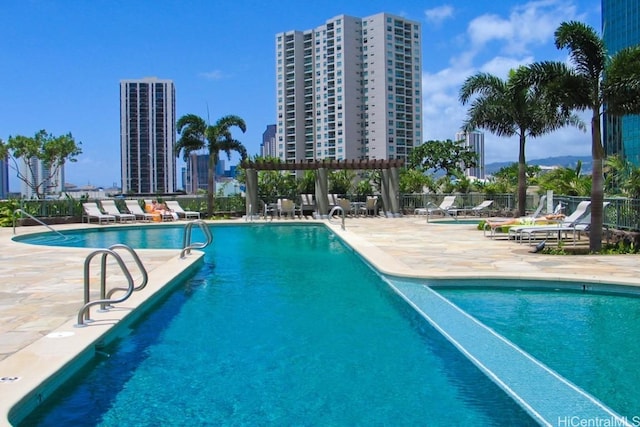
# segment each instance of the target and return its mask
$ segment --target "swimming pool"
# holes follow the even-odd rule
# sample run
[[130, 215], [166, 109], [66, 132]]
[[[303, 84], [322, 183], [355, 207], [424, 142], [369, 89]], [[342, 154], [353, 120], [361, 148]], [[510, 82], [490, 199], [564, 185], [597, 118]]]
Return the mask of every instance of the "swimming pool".
[[627, 295], [573, 291], [560, 291], [532, 282], [518, 288], [513, 288], [508, 281], [493, 281], [492, 287], [486, 287], [479, 281], [476, 288], [438, 287], [438, 292], [475, 317], [583, 389], [597, 397], [610, 407], [636, 424], [640, 423], [640, 399], [634, 391], [640, 383], [640, 360], [638, 356], [638, 341], [635, 337], [640, 336], [640, 298], [632, 294]]
[[[226, 257], [215, 251], [215, 244], [212, 252], [206, 256], [210, 265], [206, 268], [212, 268], [211, 260], [213, 260], [213, 270], [207, 271], [205, 267], [202, 272], [204, 276], [196, 278], [194, 284], [186, 284], [187, 288], [173, 295], [172, 298], [176, 295], [184, 294], [184, 301], [180, 301], [175, 307], [175, 312], [179, 313], [174, 316], [168, 315], [171, 319], [182, 316], [183, 311], [188, 312], [191, 300], [196, 297], [193, 295], [198, 295], [204, 297], [209, 294], [209, 289], [213, 287], [217, 288], [218, 284], [208, 283], [208, 278], [213, 276], [212, 271], [217, 276], [227, 279], [231, 282], [244, 276], [243, 269], [246, 269], [249, 264], [255, 264], [260, 267], [262, 271], [275, 271], [277, 278], [285, 278], [284, 284], [280, 284], [278, 289], [283, 289], [299, 291], [303, 288], [295, 288], [289, 289], [286, 278], [289, 274], [290, 266], [273, 256], [273, 251], [290, 259], [301, 257], [305, 259], [319, 260], [315, 263], [298, 265], [300, 263], [294, 263], [293, 270], [303, 269], [311, 277], [324, 278], [324, 276], [333, 277], [338, 285], [342, 285], [342, 280], [346, 280], [349, 285], [347, 289], [351, 289], [351, 283], [359, 283], [361, 280], [360, 276], [366, 275], [363, 271], [372, 272], [365, 266], [360, 266], [356, 271], [359, 273], [350, 279], [350, 275], [343, 272], [339, 274], [327, 269], [326, 265], [334, 265], [334, 262], [330, 262], [326, 257], [326, 253], [335, 250], [340, 254], [348, 254], [351, 252], [336, 239], [329, 234], [326, 241], [313, 233], [309, 235], [309, 241], [312, 247], [309, 252], [300, 250], [303, 246], [299, 244], [308, 237], [304, 235], [300, 236], [292, 231], [298, 227], [276, 227], [277, 235], [272, 236], [263, 232], [270, 227], [257, 226], [248, 228], [256, 228], [262, 237], [247, 240], [231, 230], [238, 227], [228, 227], [214, 228], [217, 242], [223, 237], [223, 232], [232, 231], [230, 235], [230, 240], [225, 239], [223, 244], [226, 255], [227, 248], [231, 253], [242, 252], [252, 253], [255, 255], [249, 260], [239, 264], [238, 263], [241, 258], [237, 255], [230, 260], [224, 261], [234, 267], [236, 271], [227, 278], [227, 269], [222, 267], [219, 263], [220, 260], [226, 260]], [[486, 425], [503, 425], [507, 418], [503, 418], [506, 412], [508, 418], [511, 411], [502, 409], [500, 402], [495, 402], [483, 395], [481, 391], [484, 387], [483, 382], [476, 383], [473, 376], [468, 377], [466, 372], [474, 372], [477, 376], [479, 372], [471, 365], [445, 341], [442, 346], [433, 346], [432, 343], [438, 343], [438, 340], [442, 341], [442, 337], [425, 324], [424, 320], [416, 316], [411, 310], [407, 310], [407, 306], [401, 302], [383, 285], [376, 279], [377, 275], [373, 274], [374, 280], [373, 288], [376, 289], [376, 293], [382, 292], [384, 303], [393, 307], [400, 313], [403, 320], [399, 323], [409, 322], [412, 326], [412, 329], [417, 330], [420, 337], [417, 341], [426, 341], [428, 349], [425, 353], [435, 353], [437, 359], [441, 360], [441, 364], [435, 363], [432, 359], [428, 359], [427, 364], [439, 368], [434, 371], [433, 369], [429, 370], [425, 373], [429, 378], [429, 382], [434, 381], [438, 388], [443, 390], [447, 394], [454, 395], [453, 404], [446, 400], [442, 400], [438, 394], [435, 398], [439, 405], [444, 405], [448, 413], [452, 409], [466, 417], [470, 413], [472, 414], [478, 412], [474, 407], [473, 403], [471, 410], [467, 413], [468, 408], [464, 404], [461, 410], [458, 406], [457, 399], [461, 397], [465, 401], [469, 400], [473, 401], [474, 398], [487, 400], [488, 407], [479, 411], [482, 414], [489, 412], [495, 414], [486, 418], [482, 415], [480, 418], [468, 418], [474, 422]], [[127, 230], [126, 239], [129, 243], [138, 241], [137, 239], [148, 241], [155, 239], [160, 239], [159, 243], [164, 247], [179, 247], [182, 229], [178, 227], [175, 231], [170, 228], [163, 228], [161, 237], [155, 236], [136, 236], [136, 233], [141, 233], [140, 228], [137, 230]], [[344, 287], [318, 280], [324, 290], [325, 287], [332, 297], [333, 304], [324, 304], [320, 310], [313, 311], [313, 313], [324, 313], [327, 307], [332, 307], [335, 305], [343, 310], [349, 315], [353, 310], [348, 307], [343, 307], [338, 303], [342, 300], [339, 296]], [[87, 241], [100, 242], [100, 245], [109, 245], [117, 241], [111, 241], [107, 229], [100, 229], [95, 236], [83, 233], [69, 240], [75, 240], [86, 243]], [[425, 416], [424, 412], [417, 412], [417, 417], [422, 416], [421, 420], [428, 419], [432, 425], [441, 423], [449, 425], [456, 423], [449, 418], [445, 421], [441, 418], [437, 417], [438, 412], [436, 407], [435, 412], [428, 412]], [[232, 316], [238, 312], [238, 305], [242, 306], [242, 303], [246, 302], [247, 293], [241, 293], [233, 297], [235, 304], [228, 308], [228, 315]], [[421, 364], [413, 362], [409, 354], [406, 363], [403, 359], [395, 365], [391, 363], [391, 372], [388, 376], [396, 375], [396, 373], [401, 374], [407, 363], [416, 364]], [[356, 304], [366, 293], [363, 288], [357, 287], [354, 294], [346, 297], [347, 301], [351, 301], [354, 307], [363, 309]], [[243, 283], [241, 287], [242, 290], [262, 290], [265, 283], [272, 284], [271, 280], [265, 277], [259, 284], [254, 283], [248, 287]], [[526, 415], [520, 420], [518, 413], [522, 411], [516, 407], [516, 418], [511, 422], [520, 425], [532, 422]], [[456, 390], [460, 388], [467, 391], [450, 393], [446, 391], [449, 386], [447, 386], [448, 381], [439, 381], [441, 376], [451, 380], [454, 385], [453, 389]], [[314, 301], [316, 298], [305, 299], [304, 296], [296, 295], [294, 299], [290, 294], [288, 299], [300, 302], [307, 302]], [[344, 317], [345, 323], [357, 325], [357, 320], [347, 316], [345, 313], [339, 313], [337, 317]], [[491, 395], [504, 396], [502, 392], [493, 385], [487, 393]], [[292, 275], [296, 279], [288, 279], [305, 283], [305, 275], [299, 272]], [[278, 407], [276, 403], [268, 407], [268, 410], [275, 410], [274, 414], [278, 414]], [[284, 240], [291, 238], [298, 242], [293, 244], [279, 241], [281, 237]], [[392, 399], [390, 402], [394, 407], [403, 408], [400, 402], [396, 402]], [[191, 401], [177, 406], [180, 408], [192, 405], [198, 405]], [[115, 388], [129, 388], [129, 380], [125, 378], [124, 385]], [[147, 350], [140, 350], [143, 354], [144, 361], [139, 363], [142, 364], [147, 360]], [[559, 358], [567, 357], [570, 359], [575, 357], [575, 354], [566, 353]], [[352, 267], [351, 263], [347, 263], [341, 270], [347, 271]], [[354, 340], [351, 336], [347, 336], [342, 339], [349, 343]], [[250, 306], [252, 307], [262, 306], [262, 299]], [[398, 328], [398, 324], [392, 323], [392, 332], [395, 333]], [[86, 400], [86, 395], [81, 394], [76, 398], [81, 401]], [[344, 375], [337, 375], [333, 378], [340, 378], [336, 382], [343, 378], [352, 378]], [[127, 344], [125, 339], [122, 344], [127, 348], [132, 348], [132, 344]], [[120, 416], [126, 416], [130, 411], [125, 409], [120, 414]], [[266, 264], [262, 263], [262, 259], [270, 259], [272, 263]], [[315, 316], [309, 323], [318, 322], [319, 317]], [[152, 319], [149, 326], [155, 331], [155, 324]], [[370, 387], [375, 388], [379, 385], [369, 381]], [[317, 289], [311, 289], [311, 296], [316, 295]], [[429, 395], [425, 398], [432, 401], [435, 396]], [[83, 245], [84, 243], [71, 244], [67, 241], [66, 245]], [[172, 328], [173, 320], [168, 323], [168, 329]], [[193, 353], [198, 354], [201, 349], [195, 348]], [[152, 337], [150, 346], [154, 347], [155, 342]], [[99, 381], [104, 382], [104, 378], [105, 373], [103, 373]], [[131, 412], [144, 412], [144, 410], [135, 409]], [[255, 246], [263, 243], [259, 249], [255, 251]], [[219, 303], [216, 307], [224, 308], [224, 304]], [[286, 307], [286, 305], [277, 304], [277, 308]], [[376, 322], [374, 318], [373, 324], [377, 325], [385, 322]], [[165, 369], [164, 374], [166, 376], [171, 369]], [[125, 360], [124, 365], [131, 365], [131, 362]], [[465, 389], [468, 384], [474, 384], [469, 389]], [[106, 360], [114, 360], [115, 354]], [[270, 348], [267, 344], [263, 344], [263, 348]], [[480, 373], [479, 378], [484, 381], [485, 379]], [[405, 398], [404, 393], [401, 393], [400, 399]], [[372, 398], [366, 400], [372, 402], [377, 402]], [[225, 322], [229, 319], [225, 316], [222, 320]], [[371, 323], [365, 317], [364, 323]], [[191, 364], [184, 369], [188, 370], [191, 369]], [[201, 321], [208, 320], [204, 317], [201, 317]], [[457, 358], [462, 358], [461, 362], [457, 362]], [[458, 375], [457, 371], [462, 371], [462, 375]], [[247, 382], [241, 382], [246, 388]], [[106, 370], [106, 375], [109, 375], [110, 370]], [[412, 373], [412, 377], [417, 376], [417, 373]], [[188, 384], [185, 384], [185, 389], [189, 389]], [[424, 383], [417, 387], [425, 387]], [[407, 388], [407, 392], [411, 392], [411, 388]], [[371, 408], [367, 407], [366, 411], [371, 411]], [[172, 422], [176, 422], [176, 419], [171, 418]], [[454, 372], [448, 372], [451, 367]], [[305, 377], [304, 374], [295, 377]], [[358, 259], [356, 263], [354, 264], [361, 264]], [[167, 347], [163, 345], [160, 348], [164, 349]], [[239, 393], [244, 393], [244, 389], [238, 392]], [[132, 364], [138, 366], [137, 361]], [[625, 411], [619, 411], [622, 413], [630, 413]], [[306, 368], [307, 375], [310, 370]], [[545, 332], [540, 332], [543, 337]], [[400, 348], [405, 348], [403, 343]], [[111, 353], [111, 348], [106, 350]], [[336, 263], [336, 267], [342, 264]], [[228, 340], [233, 344], [234, 340]], [[147, 348], [141, 345], [139, 348]], [[317, 372], [317, 368], [311, 371]], [[424, 401], [420, 404], [424, 407]], [[471, 422], [466, 420], [459, 422]], [[70, 412], [65, 409], [64, 413]], [[158, 357], [164, 358], [162, 354]], [[195, 385], [200, 383], [194, 381]], [[250, 316], [253, 311], [247, 314]], [[316, 254], [316, 249], [320, 252]], [[324, 297], [320, 301], [325, 301]], [[164, 318], [166, 314], [160, 316]], [[244, 319], [240, 315], [239, 319]], [[140, 329], [145, 329], [142, 325]], [[319, 350], [315, 352], [323, 353]], [[442, 364], [447, 365], [442, 368]], [[373, 372], [378, 372], [374, 368]], [[95, 390], [91, 390], [92, 395]], [[327, 403], [332, 401], [327, 399]], [[394, 424], [398, 424], [397, 419]], [[173, 311], [169, 310], [170, 315]], [[205, 346], [201, 343], [200, 347]], [[279, 419], [272, 422], [276, 423]], [[175, 366], [181, 366], [179, 363]], [[272, 369], [274, 372], [278, 369]], [[346, 398], [342, 400], [349, 401]], [[470, 300], [474, 300], [472, 296]], [[293, 390], [293, 386], [289, 387]], [[499, 415], [495, 413], [499, 411]], [[235, 408], [234, 404], [231, 407]]]
[[[98, 357], [89, 371], [59, 392], [55, 402], [25, 421], [25, 425], [220, 425], [294, 424], [337, 425], [464, 425], [534, 425], [533, 419], [393, 293], [379, 277], [348, 248], [322, 226], [225, 226], [214, 228], [214, 245], [208, 249], [203, 269], [135, 328], [135, 332], [102, 352], [111, 356]], [[182, 229], [162, 228], [163, 247], [179, 245]], [[97, 236], [83, 236], [85, 242], [100, 239], [102, 245], [112, 243], [102, 229]], [[133, 243], [134, 235], [145, 231], [127, 230], [126, 240]]]

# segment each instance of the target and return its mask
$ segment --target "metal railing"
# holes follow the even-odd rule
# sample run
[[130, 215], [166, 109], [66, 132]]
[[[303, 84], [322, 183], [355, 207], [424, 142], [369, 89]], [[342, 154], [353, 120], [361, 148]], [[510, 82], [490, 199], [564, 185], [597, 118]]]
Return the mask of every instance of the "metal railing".
[[[133, 292], [142, 289], [146, 286], [148, 279], [148, 274], [138, 256], [133, 249], [123, 244], [116, 244], [106, 249], [99, 249], [89, 254], [85, 260], [84, 267], [84, 304], [78, 312], [76, 327], [82, 327], [87, 326], [87, 323], [92, 321], [90, 317], [90, 310], [92, 306], [100, 305], [100, 311], [106, 311], [111, 305], [123, 302], [129, 298]], [[113, 257], [127, 280], [128, 286], [125, 288], [116, 287], [107, 292], [107, 259], [109, 256]], [[100, 294], [99, 299], [92, 301], [90, 296], [91, 280], [91, 262], [97, 255], [101, 255], [100, 270]], [[117, 253], [116, 249], [124, 249], [130, 253], [142, 273], [142, 283], [136, 288], [132, 275], [122, 257]], [[117, 291], [124, 291], [124, 294], [118, 298], [113, 298], [113, 294]]]
[[[54, 229], [49, 225], [21, 209], [16, 209], [13, 214], [18, 213], [19, 213], [28, 217], [41, 225], [45, 226], [47, 228], [51, 231], [61, 236], [65, 241], [68, 237], [58, 231]], [[16, 219], [14, 216], [13, 221], [13, 233], [15, 236], [16, 232]]]
[[340, 211], [342, 220], [341, 225], [342, 230], [345, 230], [345, 222], [346, 214], [344, 209], [340, 206], [334, 206], [330, 211], [328, 215], [328, 220], [330, 223], [332, 218], [338, 211], [339, 213]]
[[[190, 254], [192, 249], [201, 249], [206, 247], [212, 243], [213, 237], [209, 228], [206, 222], [202, 220], [195, 220], [186, 224], [183, 237], [183, 248], [180, 254], [180, 258], [184, 258], [186, 254]], [[191, 243], [192, 231], [194, 225], [198, 225], [205, 235], [206, 239], [206, 242], [201, 242]]]

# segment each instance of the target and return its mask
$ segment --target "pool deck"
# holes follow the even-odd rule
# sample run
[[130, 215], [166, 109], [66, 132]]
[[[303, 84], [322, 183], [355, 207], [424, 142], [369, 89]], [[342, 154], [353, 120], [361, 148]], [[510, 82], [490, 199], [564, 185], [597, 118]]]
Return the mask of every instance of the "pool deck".
[[[82, 304], [84, 260], [94, 249], [35, 246], [12, 241], [12, 228], [0, 228], [0, 412], [0, 425], [8, 425], [7, 417], [10, 408], [73, 357], [100, 340], [103, 333], [117, 323], [119, 315], [125, 316], [146, 298], [197, 260], [197, 255], [186, 261], [179, 258], [179, 250], [143, 250], [138, 253], [149, 273], [150, 292], [146, 290], [126, 301], [118, 315], [118, 310], [95, 314], [99, 321], [84, 328], [75, 328], [77, 313]], [[562, 256], [531, 253], [531, 246], [500, 239], [490, 239], [472, 225], [427, 223], [423, 216], [408, 216], [401, 218], [347, 218], [345, 230], [341, 229], [339, 220], [322, 221], [381, 272], [402, 277], [545, 279], [640, 286], [640, 255], [608, 255]], [[22, 227], [15, 230], [18, 236], [47, 230], [43, 227]], [[55, 226], [56, 230], [96, 227], [88, 224]], [[291, 220], [296, 223], [317, 222], [313, 220]], [[224, 222], [244, 224], [243, 219]], [[275, 225], [286, 220], [273, 220]], [[261, 219], [254, 224], [266, 223]]]

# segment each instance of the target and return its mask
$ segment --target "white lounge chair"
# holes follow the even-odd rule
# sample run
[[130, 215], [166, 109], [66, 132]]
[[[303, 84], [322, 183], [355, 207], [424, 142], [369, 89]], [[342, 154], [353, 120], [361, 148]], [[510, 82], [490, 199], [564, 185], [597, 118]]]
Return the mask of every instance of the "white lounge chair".
[[478, 205], [471, 208], [461, 209], [451, 209], [448, 211], [456, 216], [460, 214], [480, 216], [484, 212], [488, 212], [489, 208], [493, 203], [493, 200], [486, 200]]
[[136, 215], [129, 213], [122, 213], [118, 208], [114, 200], [102, 200], [100, 203], [103, 209], [107, 214], [115, 216], [118, 221], [122, 222], [134, 222], [136, 219]]
[[87, 223], [90, 223], [93, 218], [97, 219], [99, 224], [105, 223], [116, 222], [116, 217], [112, 215], [105, 214], [98, 208], [97, 204], [93, 203], [86, 202], [82, 204], [85, 215], [87, 219]]
[[440, 205], [436, 206], [435, 204], [422, 208], [418, 208], [414, 210], [414, 215], [425, 215], [429, 216], [436, 212], [440, 212], [444, 214], [448, 213], [448, 210], [455, 209], [455, 205], [454, 205], [456, 197], [455, 195], [448, 195], [450, 196], [445, 196]]
[[200, 213], [195, 211], [185, 211], [181, 206], [178, 201], [166, 201], [165, 203], [167, 207], [177, 214], [179, 218], [187, 219], [192, 218], [200, 219]]
[[316, 210], [316, 205], [313, 194], [301, 194], [300, 197], [301, 198], [300, 209], [301, 214], [304, 215], [306, 211], [307, 212]]
[[[494, 238], [496, 234], [497, 230], [514, 223], [515, 218], [504, 218], [490, 218], [485, 222], [483, 230], [485, 235], [490, 231], [490, 237]], [[542, 195], [539, 200], [539, 203], [536, 209], [531, 215], [522, 217], [518, 220], [524, 225], [530, 226], [538, 222], [543, 223], [549, 221], [540, 215], [546, 204], [546, 195]]]
[[535, 234], [545, 233], [548, 237], [551, 233], [563, 233], [572, 232], [575, 240], [575, 232], [584, 230], [588, 224], [584, 219], [589, 213], [591, 201], [582, 201], [577, 206], [573, 213], [554, 224], [532, 225], [526, 225], [513, 227], [509, 229], [509, 237], [521, 243], [525, 235], [529, 237], [529, 243], [532, 238]]
[[129, 212], [134, 215], [136, 219], [140, 219], [146, 221], [151, 221], [154, 219], [154, 215], [150, 213], [144, 212], [142, 208], [137, 200], [125, 200], [125, 204]]

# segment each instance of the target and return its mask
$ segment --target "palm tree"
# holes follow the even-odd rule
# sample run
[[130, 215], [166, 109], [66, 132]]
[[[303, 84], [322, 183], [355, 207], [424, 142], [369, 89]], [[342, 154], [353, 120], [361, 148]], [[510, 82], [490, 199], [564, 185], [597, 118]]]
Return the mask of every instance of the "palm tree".
[[545, 61], [529, 65], [521, 81], [539, 87], [544, 87], [565, 110], [591, 111], [591, 145], [592, 157], [591, 220], [589, 236], [590, 252], [600, 252], [602, 244], [604, 184], [603, 169], [604, 152], [601, 134], [601, 114], [606, 106], [606, 113], [612, 116], [640, 113], [640, 46], [629, 47], [609, 58], [602, 39], [593, 28], [583, 23], [572, 21], [562, 23], [555, 32], [555, 44], [558, 49], [568, 49], [573, 68], [563, 62]]
[[561, 110], [546, 93], [544, 89], [531, 87], [531, 85], [519, 83], [518, 76], [522, 69], [511, 72], [507, 80], [503, 80], [493, 75], [486, 73], [479, 73], [466, 79], [460, 91], [459, 98], [463, 105], [470, 101], [471, 97], [476, 95], [470, 106], [462, 128], [467, 131], [479, 128], [483, 128], [499, 136], [510, 137], [519, 136], [518, 176], [518, 212], [521, 216], [525, 214], [527, 181], [526, 173], [525, 145], [527, 137], [537, 137], [565, 126], [572, 125], [584, 130], [584, 125], [578, 117], [565, 110]]
[[207, 213], [209, 217], [213, 215], [213, 204], [215, 189], [214, 171], [221, 151], [225, 152], [230, 160], [232, 150], [238, 152], [243, 160], [247, 157], [246, 149], [242, 143], [232, 137], [231, 127], [236, 126], [244, 133], [246, 129], [246, 125], [243, 119], [234, 115], [228, 115], [221, 118], [212, 125], [207, 125], [203, 119], [193, 114], [187, 114], [179, 119], [176, 124], [178, 133], [182, 137], [176, 142], [175, 152], [178, 157], [181, 151], [186, 162], [192, 152], [206, 148], [209, 154], [208, 171], [207, 202]]

